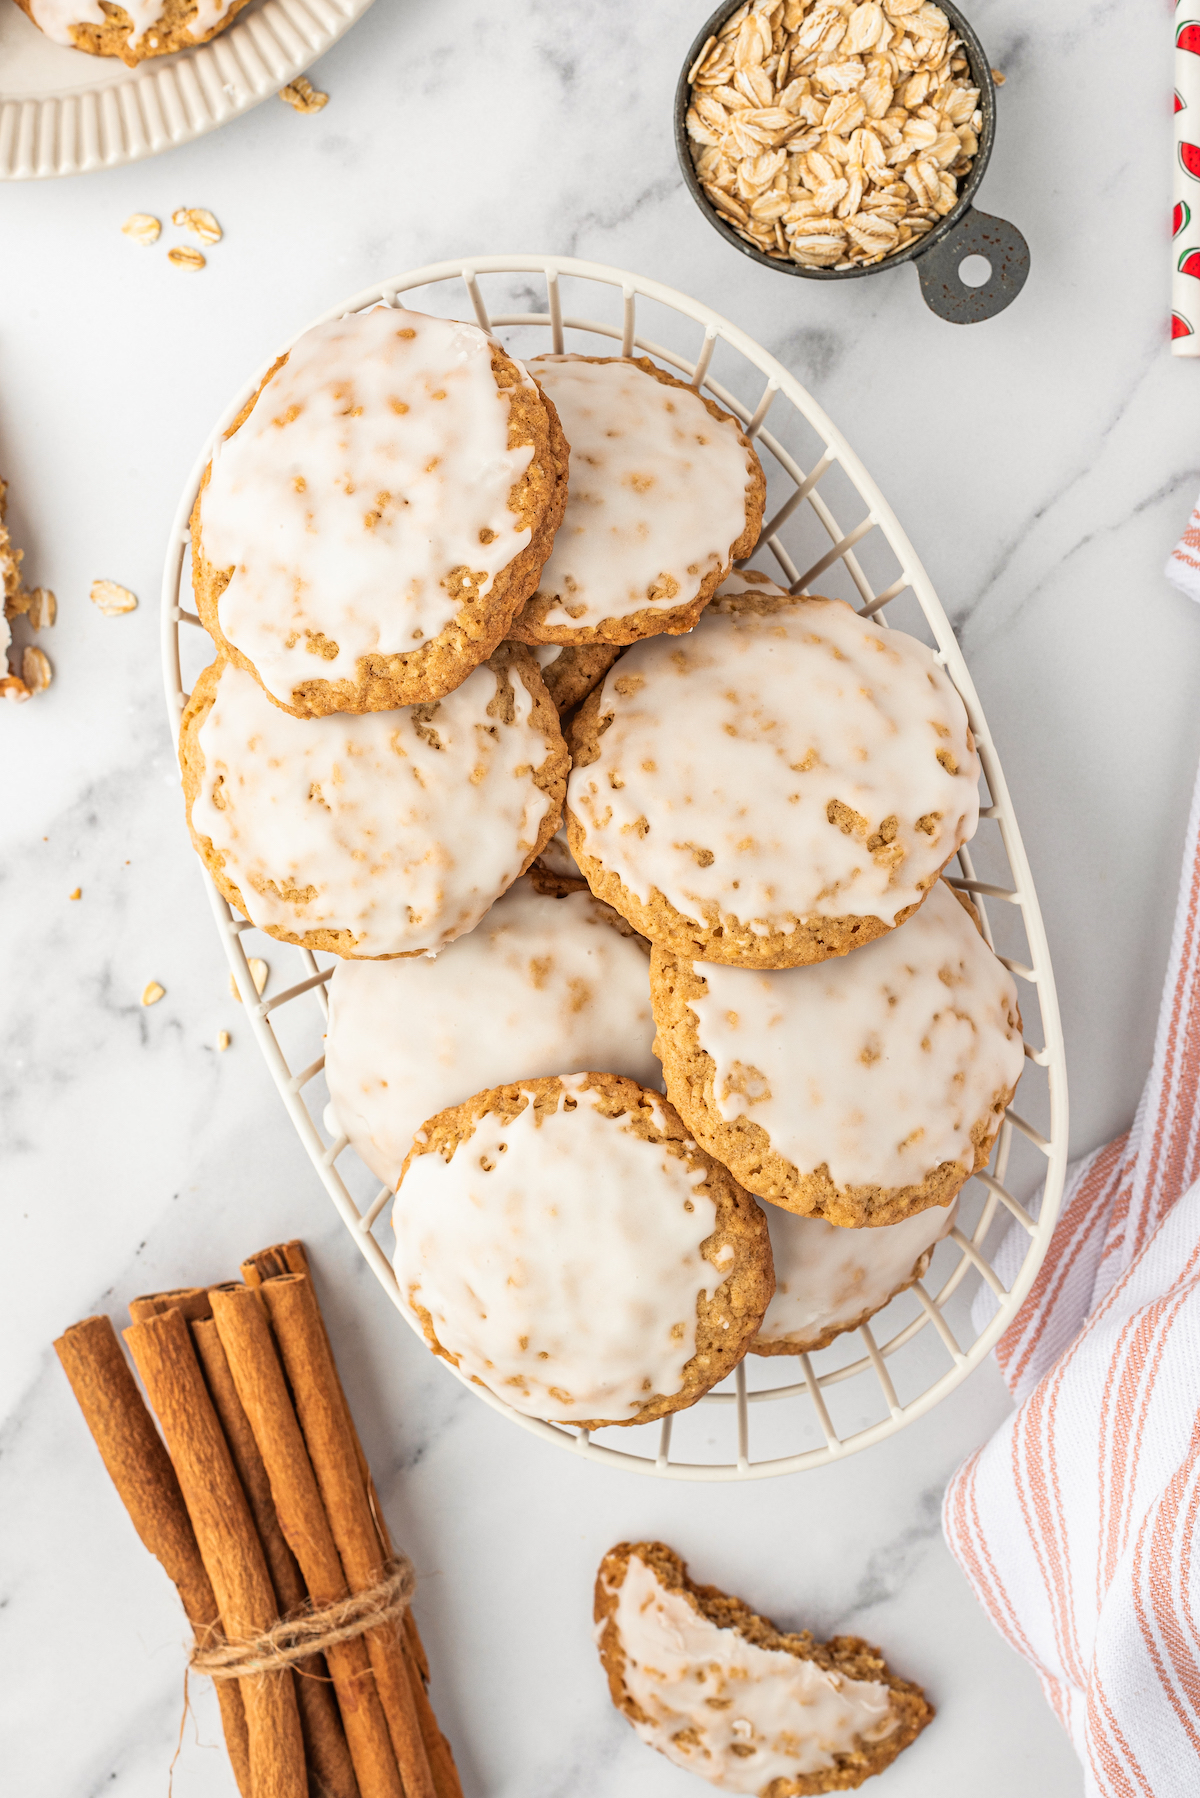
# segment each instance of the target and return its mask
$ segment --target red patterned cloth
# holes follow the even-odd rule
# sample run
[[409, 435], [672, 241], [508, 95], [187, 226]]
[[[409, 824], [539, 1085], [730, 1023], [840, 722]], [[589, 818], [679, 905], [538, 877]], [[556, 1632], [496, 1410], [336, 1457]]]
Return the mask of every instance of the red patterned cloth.
[[1132, 1129], [1070, 1170], [1061, 1218], [1031, 1294], [996, 1349], [1000, 1368], [1019, 1406], [1011, 1418], [953, 1477], [944, 1503], [947, 1542], [996, 1626], [1033, 1667], [1083, 1760], [1087, 1792], [1110, 1798], [1197, 1798], [1200, 1789], [1200, 1216], [1200, 781], [1192, 801], [1180, 894], [1152, 1067]]

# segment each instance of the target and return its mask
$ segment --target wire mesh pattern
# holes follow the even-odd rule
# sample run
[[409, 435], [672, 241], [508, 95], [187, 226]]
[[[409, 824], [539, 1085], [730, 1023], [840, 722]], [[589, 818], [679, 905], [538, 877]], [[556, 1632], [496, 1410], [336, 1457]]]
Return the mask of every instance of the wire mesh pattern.
[[100, 66], [75, 72], [70, 91], [23, 97], [0, 95], [0, 179], [38, 179], [110, 168], [147, 157], [202, 135], [268, 98], [306, 69], [365, 12], [373, 0], [267, 0], [209, 42], [129, 70], [107, 59], [91, 59]]
[[[565, 258], [502, 256], [433, 265], [374, 286], [323, 315], [327, 320], [382, 303], [475, 318], [521, 356], [549, 350], [651, 355], [736, 415], [757, 446], [768, 477], [768, 519], [751, 560], [799, 595], [820, 588], [929, 642], [964, 700], [984, 771], [980, 833], [949, 879], [976, 902], [988, 941], [1020, 983], [1027, 1066], [1019, 1091], [1021, 1110], [1008, 1109], [989, 1166], [964, 1187], [954, 1227], [938, 1246], [926, 1275], [863, 1325], [810, 1356], [747, 1358], [729, 1379], [690, 1409], [655, 1424], [590, 1432], [526, 1417], [477, 1384], [470, 1390], [527, 1430], [584, 1457], [663, 1477], [696, 1480], [748, 1479], [795, 1471], [837, 1460], [893, 1434], [928, 1411], [979, 1365], [1020, 1306], [1044, 1256], [1061, 1198], [1067, 1154], [1067, 1096], [1062, 1034], [1044, 927], [1007, 787], [969, 672], [928, 576], [882, 494], [821, 408], [781, 364], [732, 324], [673, 289], [615, 269]], [[246, 954], [255, 927], [233, 913], [205, 874], [216, 923], [258, 1044], [310, 1159], [356, 1243], [399, 1309], [397, 1282], [378, 1232], [392, 1193], [369, 1175], [343, 1135], [326, 1127], [322, 1039], [333, 960], [267, 940], [261, 952], [287, 955], [297, 978], [256, 1002]], [[268, 362], [230, 402], [195, 465], [174, 521], [164, 574], [162, 632], [164, 675], [173, 729], [186, 702], [184, 663], [198, 672], [212, 650], [186, 595], [188, 520], [213, 441], [228, 427], [267, 370]], [[1011, 1218], [1028, 1237], [1020, 1270], [1007, 1290], [990, 1260]], [[981, 1280], [996, 1294], [1000, 1310], [980, 1334], [971, 1325], [970, 1302]], [[1018, 1196], [1044, 1188], [1036, 1217]], [[578, 294], [588, 307], [609, 316], [582, 316], [573, 309]], [[795, 1360], [799, 1378], [779, 1380]]]

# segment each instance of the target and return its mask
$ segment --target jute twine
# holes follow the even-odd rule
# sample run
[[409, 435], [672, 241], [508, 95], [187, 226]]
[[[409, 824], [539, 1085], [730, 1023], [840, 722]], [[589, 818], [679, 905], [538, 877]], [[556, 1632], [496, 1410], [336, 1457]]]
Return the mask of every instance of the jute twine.
[[414, 1569], [406, 1556], [401, 1555], [389, 1562], [382, 1578], [376, 1585], [326, 1606], [280, 1619], [271, 1629], [255, 1637], [230, 1642], [213, 1631], [212, 1645], [192, 1650], [190, 1668], [214, 1679], [234, 1679], [286, 1669], [332, 1646], [390, 1622], [398, 1621], [410, 1604], [416, 1582]]

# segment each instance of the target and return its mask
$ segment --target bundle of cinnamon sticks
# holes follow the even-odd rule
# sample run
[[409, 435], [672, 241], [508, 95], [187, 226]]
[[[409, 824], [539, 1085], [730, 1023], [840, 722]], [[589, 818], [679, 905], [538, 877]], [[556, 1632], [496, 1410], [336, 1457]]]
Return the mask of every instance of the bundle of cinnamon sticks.
[[54, 1345], [108, 1470], [140, 1536], [176, 1585], [196, 1641], [191, 1665], [214, 1676], [231, 1766], [242, 1798], [462, 1798], [454, 1760], [427, 1697], [428, 1666], [408, 1601], [414, 1584], [410, 1564], [394, 1550], [336, 1368], [302, 1243], [295, 1241], [265, 1249], [242, 1264], [243, 1282], [176, 1290], [134, 1300], [125, 1337], [159, 1425], [157, 1430], [108, 1317], [91, 1317], [69, 1328]]

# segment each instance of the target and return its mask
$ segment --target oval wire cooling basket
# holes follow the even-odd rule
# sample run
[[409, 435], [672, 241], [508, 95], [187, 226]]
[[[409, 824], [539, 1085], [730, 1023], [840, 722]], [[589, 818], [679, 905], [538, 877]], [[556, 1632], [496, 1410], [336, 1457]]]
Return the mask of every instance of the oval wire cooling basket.
[[[797, 594], [814, 589], [851, 600], [862, 614], [897, 624], [930, 644], [964, 700], [982, 761], [981, 831], [949, 877], [977, 903], [989, 942], [1021, 983], [1027, 1062], [1019, 1112], [1009, 1108], [989, 1166], [963, 1188], [955, 1226], [939, 1245], [926, 1276], [859, 1328], [798, 1361], [797, 1379], [779, 1379], [793, 1357], [747, 1357], [732, 1377], [689, 1410], [655, 1424], [595, 1433], [529, 1418], [458, 1374], [484, 1402], [533, 1433], [589, 1459], [664, 1477], [694, 1480], [752, 1479], [822, 1465], [889, 1437], [931, 1409], [981, 1363], [1019, 1308], [1043, 1259], [1061, 1199], [1067, 1155], [1067, 1098], [1063, 1040], [1044, 926], [1004, 776], [966, 664], [928, 576], [878, 487], [823, 411], [785, 368], [737, 327], [674, 289], [614, 268], [565, 258], [509, 255], [440, 263], [380, 283], [329, 310], [320, 321], [397, 300], [450, 317], [472, 315], [520, 357], [550, 350], [650, 355], [738, 416], [759, 450], [768, 478], [768, 518], [753, 558]], [[297, 978], [257, 998], [247, 961], [255, 927], [233, 913], [205, 873], [214, 918], [258, 1044], [311, 1162], [360, 1250], [399, 1309], [398, 1287], [379, 1230], [392, 1192], [370, 1176], [345, 1139], [324, 1128], [323, 1036], [332, 959], [265, 939], [259, 953], [287, 956]], [[164, 677], [173, 730], [186, 701], [185, 666], [192, 679], [212, 654], [188, 592], [188, 521], [211, 447], [255, 390], [269, 362], [231, 399], [194, 466], [172, 527], [164, 575], [162, 625]], [[1011, 1219], [1024, 1243], [1018, 1270], [1007, 1289], [991, 1264]], [[993, 1290], [999, 1309], [977, 1329], [970, 1304], [982, 1281]], [[1034, 1216], [1028, 1201], [1041, 1185], [1041, 1203]]]

